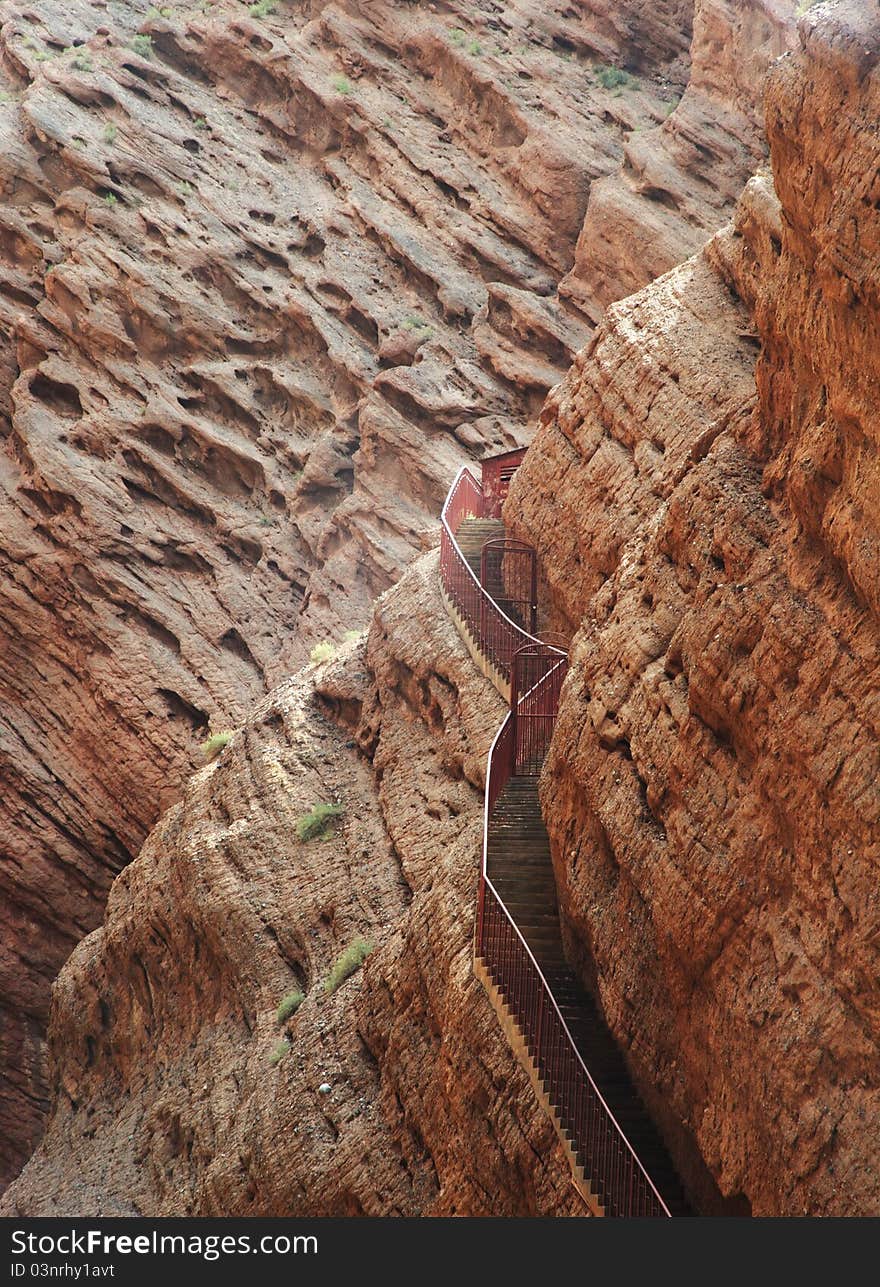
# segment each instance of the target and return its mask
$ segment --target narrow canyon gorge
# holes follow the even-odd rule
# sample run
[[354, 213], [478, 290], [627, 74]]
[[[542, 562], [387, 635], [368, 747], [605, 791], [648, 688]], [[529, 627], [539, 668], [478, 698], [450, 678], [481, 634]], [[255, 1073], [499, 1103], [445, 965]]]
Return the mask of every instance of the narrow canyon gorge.
[[[878, 1215], [878, 1042], [880, 601], [877, 368], [880, 363], [880, 5], [877, 1], [639, 0], [436, 0], [203, 0], [157, 7], [118, 0], [0, 0], [0, 930], [0, 1212], [9, 1215], [588, 1215], [564, 1148], [472, 967], [488, 753], [506, 708], [449, 617], [438, 577], [440, 507], [460, 466], [528, 446], [502, 510], [506, 532], [537, 550], [542, 626], [569, 646], [569, 668], [540, 785], [567, 959], [602, 1012], [698, 1214]], [[321, 986], [339, 953], [362, 938], [370, 954], [338, 991]], [[317, 802], [338, 802], [339, 816], [316, 841], [297, 832]], [[206, 765], [199, 744], [227, 730], [229, 743]]]

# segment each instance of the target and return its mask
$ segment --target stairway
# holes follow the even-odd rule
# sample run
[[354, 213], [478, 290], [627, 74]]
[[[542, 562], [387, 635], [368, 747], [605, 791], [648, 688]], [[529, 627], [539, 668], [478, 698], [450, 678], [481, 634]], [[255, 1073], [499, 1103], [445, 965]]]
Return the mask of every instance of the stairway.
[[[500, 520], [471, 518], [462, 521], [456, 533], [456, 540], [466, 560], [479, 582], [481, 572], [481, 558], [482, 548], [486, 541], [505, 538], [505, 526]], [[486, 587], [490, 597], [495, 598], [492, 587]]]
[[[493, 519], [470, 518], [461, 523], [456, 534], [456, 539], [466, 561], [479, 581], [481, 581], [482, 563], [482, 548], [487, 541], [506, 538], [506, 530], [502, 521]], [[522, 629], [528, 633], [529, 623], [525, 621], [519, 604], [508, 597], [508, 593], [502, 579], [499, 559], [490, 559], [487, 581], [484, 587], [490, 597], [506, 615]]]
[[[484, 938], [480, 927], [473, 969], [489, 995], [503, 1029], [568, 1154], [575, 1186], [594, 1214], [664, 1214], [642, 1178], [622, 1189], [621, 1175], [630, 1176], [629, 1153], [601, 1108], [595, 1106], [596, 1117], [585, 1116], [585, 1105], [596, 1105], [586, 1078], [578, 1069], [571, 1047], [572, 1042], [615, 1120], [672, 1216], [691, 1214], [666, 1148], [629, 1078], [627, 1066], [597, 1007], [566, 962], [560, 924], [557, 893], [547, 832], [541, 813], [536, 775], [526, 776], [526, 755], [519, 760], [520, 776], [499, 756], [496, 802], [487, 820], [486, 875], [505, 910], [490, 890], [481, 891], [481, 916], [490, 914], [492, 927]], [[486, 541], [506, 538], [502, 521], [459, 513], [454, 541], [478, 583], [481, 578], [482, 549]], [[475, 661], [506, 698], [509, 679], [496, 668], [487, 669], [483, 614], [462, 618], [451, 597], [446, 604]], [[486, 595], [520, 628], [523, 645], [532, 639], [502, 581], [499, 558], [487, 560]], [[559, 1024], [542, 983], [510, 924], [511, 919], [532, 955], [570, 1034], [571, 1042]], [[536, 1027], [534, 1000], [541, 997], [541, 1015], [550, 1015], [548, 1028]], [[522, 1024], [545, 1035], [531, 1044]], [[448, 583], [440, 561], [445, 594], [452, 595], [452, 578]], [[487, 792], [495, 769], [494, 750], [489, 762]], [[458, 480], [450, 491], [448, 506], [457, 494]], [[588, 1142], [591, 1150], [598, 1148], [597, 1157], [587, 1155]], [[508, 978], [514, 994], [505, 995]]]
[[[536, 777], [512, 777], [505, 786], [489, 820], [488, 875], [531, 950], [551, 990], [580, 1055], [613, 1114], [673, 1216], [691, 1214], [664, 1144], [633, 1086], [621, 1054], [595, 1004], [566, 963], [560, 927], [556, 886], [547, 834], [541, 812]], [[603, 1198], [601, 1181], [589, 1171], [588, 1159], [577, 1155], [574, 1160], [601, 1205]], [[568, 1123], [561, 1121], [559, 1125], [565, 1134]]]

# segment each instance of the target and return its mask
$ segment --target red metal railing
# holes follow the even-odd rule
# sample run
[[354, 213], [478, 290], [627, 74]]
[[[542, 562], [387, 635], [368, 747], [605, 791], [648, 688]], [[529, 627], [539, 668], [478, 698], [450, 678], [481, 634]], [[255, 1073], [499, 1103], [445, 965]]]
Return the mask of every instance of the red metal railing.
[[482, 546], [480, 583], [506, 616], [534, 637], [537, 629], [537, 557], [534, 549], [523, 541], [505, 539], [489, 539]]
[[510, 681], [514, 653], [522, 646], [541, 642], [507, 616], [481, 585], [479, 580], [465, 559], [454, 536], [460, 525], [467, 518], [482, 518], [487, 516], [483, 490], [468, 468], [463, 466], [452, 485], [441, 514], [441, 577], [444, 588], [458, 615], [463, 621], [475, 645], [506, 681]]
[[[490, 971], [520, 1029], [543, 1080], [546, 1092], [571, 1140], [573, 1149], [607, 1215], [617, 1217], [667, 1217], [671, 1214], [601, 1094], [579, 1052], [543, 972], [488, 875], [490, 821], [499, 796], [516, 769], [516, 739], [513, 713], [504, 720], [490, 751], [485, 800], [483, 861], [477, 914], [476, 951]], [[556, 687], [558, 675], [550, 670], [543, 682]]]
[[572, 1141], [572, 1147], [607, 1215], [621, 1217], [670, 1216], [669, 1210], [647, 1174], [586, 1067], [540, 967], [488, 875], [490, 822], [501, 792], [513, 776], [538, 774], [552, 735], [561, 687], [567, 668], [567, 654], [529, 635], [507, 617], [478, 582], [454, 538], [462, 519], [488, 515], [483, 490], [467, 468], [462, 469], [451, 488], [442, 514], [441, 577], [446, 591], [474, 642], [511, 684], [511, 709], [496, 735], [489, 756], [485, 795], [483, 855], [477, 914], [475, 951], [487, 966], [518, 1025], [541, 1074], [548, 1097]]

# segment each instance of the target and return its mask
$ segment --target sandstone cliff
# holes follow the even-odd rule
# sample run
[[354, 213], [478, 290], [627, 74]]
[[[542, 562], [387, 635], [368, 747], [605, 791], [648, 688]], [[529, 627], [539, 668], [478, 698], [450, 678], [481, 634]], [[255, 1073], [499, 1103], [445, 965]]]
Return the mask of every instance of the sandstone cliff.
[[880, 323], [880, 155], [875, 125], [880, 113], [880, 5], [842, 0], [803, 17], [798, 53], [776, 64], [769, 81], [767, 118], [773, 173], [749, 184], [733, 223], [698, 256], [633, 298], [615, 306], [542, 415], [543, 424], [507, 504], [507, 521], [539, 547], [558, 624], [579, 631], [543, 792], [571, 952], [594, 989], [683, 1165], [699, 1152], [728, 1195], [744, 1195], [756, 1214], [877, 1214], [880, 1209], [878, 1150], [880, 999], [877, 973], [880, 647], [878, 557], [878, 327]]
[[[437, 555], [427, 555], [379, 604], [368, 642], [349, 643], [332, 666], [302, 672], [265, 698], [215, 763], [196, 775], [110, 892], [105, 924], [80, 944], [55, 985], [50, 1032], [54, 1107], [44, 1141], [0, 1206], [6, 1214], [497, 1214], [586, 1214], [555, 1136], [471, 972], [471, 937], [482, 818], [482, 772], [502, 703], [477, 671], [444, 611], [437, 587]], [[364, 967], [328, 997], [321, 986], [335, 958], [356, 935], [376, 944]], [[298, 844], [295, 823], [315, 802], [343, 801], [345, 812], [331, 837]], [[292, 988], [307, 995], [294, 1017], [279, 1025], [275, 1007]], [[271, 1057], [285, 1034], [290, 1049], [273, 1067]]]
[[664, 123], [631, 133], [625, 144], [623, 162], [617, 170], [591, 185], [589, 201], [572, 268], [559, 289], [596, 321], [606, 305], [640, 288], [697, 251], [731, 214], [745, 182], [767, 155], [763, 123], [763, 86], [770, 63], [792, 45], [795, 0], [695, 0], [690, 78], [683, 96]]
[[[77, 941], [99, 921], [107, 889], [196, 764], [204, 730], [239, 724], [249, 707], [305, 660], [313, 643], [364, 623], [371, 602], [435, 536], [437, 511], [451, 475], [468, 456], [522, 442], [530, 416], [588, 334], [583, 318], [556, 297], [556, 283], [571, 266], [592, 179], [616, 168], [632, 130], [661, 121], [687, 76], [688, 0], [556, 7], [520, 0], [497, 16], [495, 4], [280, 3], [255, 10], [241, 0], [200, 4], [0, 2], [0, 564], [0, 1065], [0, 1182], [20, 1165], [35, 1137], [44, 1105], [40, 1053], [49, 981]], [[605, 89], [595, 69], [639, 58], [643, 78], [624, 92]]]

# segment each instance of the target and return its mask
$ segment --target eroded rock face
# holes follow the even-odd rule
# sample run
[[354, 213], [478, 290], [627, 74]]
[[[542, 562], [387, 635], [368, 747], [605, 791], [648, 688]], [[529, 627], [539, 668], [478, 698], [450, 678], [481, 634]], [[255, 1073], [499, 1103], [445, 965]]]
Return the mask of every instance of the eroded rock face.
[[579, 629], [543, 793], [572, 955], [594, 988], [684, 1169], [697, 1150], [729, 1196], [744, 1195], [755, 1214], [877, 1214], [880, 1000], [877, 981], [880, 649], [877, 590], [877, 353], [880, 222], [877, 209], [880, 8], [842, 0], [803, 18], [799, 53], [778, 63], [771, 76], [767, 112], [774, 183], [760, 176], [746, 190], [733, 227], [714, 238], [703, 254], [614, 308], [552, 401], [507, 504], [507, 521], [539, 547], [559, 622]]
[[690, 256], [729, 218], [746, 180], [767, 157], [763, 121], [763, 88], [769, 65], [793, 43], [795, 0], [696, 0], [690, 76], [685, 93], [664, 124], [633, 133], [625, 143], [622, 167], [593, 184], [572, 270], [562, 281], [561, 290], [597, 321], [606, 305], [636, 290]]
[[[305, 660], [313, 643], [364, 623], [372, 601], [435, 536], [438, 505], [463, 460], [524, 441], [529, 418], [589, 334], [583, 317], [555, 291], [571, 264], [592, 180], [615, 169], [634, 128], [659, 123], [686, 76], [690, 21], [687, 0], [578, 7], [519, 0], [497, 15], [494, 5], [284, 4], [261, 20], [238, 0], [172, 7], [169, 17], [148, 17], [147, 2], [3, 1], [0, 208], [0, 928], [1, 1179], [16, 1171], [36, 1135], [44, 1105], [40, 1043], [50, 978], [78, 940], [98, 922], [107, 889], [196, 764], [204, 729], [238, 725], [251, 705]], [[638, 61], [642, 79], [619, 96], [597, 82], [595, 65]]]
[[[348, 643], [335, 664], [295, 676], [265, 699], [215, 763], [196, 775], [111, 890], [105, 924], [80, 944], [55, 984], [50, 1031], [55, 1105], [45, 1138], [0, 1207], [6, 1214], [330, 1215], [585, 1214], [555, 1135], [508, 1047], [485, 995], [471, 973], [473, 910], [482, 824], [482, 772], [502, 703], [479, 675], [444, 611], [437, 587], [437, 557], [429, 554], [380, 602], [368, 642]], [[314, 803], [343, 800], [346, 812], [331, 837], [298, 844], [295, 823]], [[328, 997], [321, 986], [336, 956], [358, 935], [376, 944], [364, 967]], [[283, 995], [296, 988], [307, 995], [294, 1017], [279, 1025], [274, 1012]], [[285, 1034], [291, 1047], [274, 1067], [270, 1056]]]

